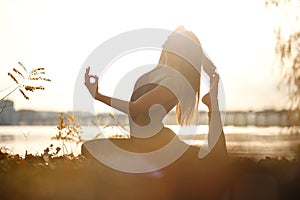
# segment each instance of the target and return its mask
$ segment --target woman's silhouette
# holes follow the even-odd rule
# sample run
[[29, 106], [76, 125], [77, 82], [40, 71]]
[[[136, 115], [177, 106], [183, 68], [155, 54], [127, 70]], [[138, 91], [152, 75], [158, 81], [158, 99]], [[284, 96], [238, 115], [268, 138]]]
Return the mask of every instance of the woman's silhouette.
[[[197, 37], [190, 31], [185, 30], [181, 25], [171, 34], [163, 46], [163, 49], [157, 67], [140, 77], [136, 82], [133, 93], [129, 102], [106, 96], [98, 92], [98, 77], [90, 74], [90, 68], [86, 68], [85, 80], [85, 84], [93, 98], [129, 115], [130, 139], [111, 139], [110, 142], [122, 149], [129, 152], [142, 153], [152, 152], [162, 148], [173, 140], [177, 140], [177, 145], [181, 147], [188, 145], [178, 139], [175, 133], [169, 129], [163, 126], [162, 121], [166, 114], [176, 107], [176, 116], [177, 120], [180, 125], [189, 125], [197, 123], [198, 103], [200, 88], [200, 84], [201, 66], [210, 78], [210, 92], [202, 98], [202, 102], [209, 107], [209, 144], [213, 149], [203, 153], [202, 157], [208, 156], [218, 159], [226, 158], [227, 154], [225, 140], [220, 115], [218, 100], [218, 89], [219, 75], [215, 72], [216, 68], [207, 56], [203, 53], [201, 45]], [[82, 148], [83, 154], [96, 157], [95, 154], [101, 154], [100, 146], [105, 144], [104, 140], [90, 141], [83, 144]], [[187, 147], [189, 153], [193, 154], [195, 159], [199, 159], [197, 156], [199, 149], [195, 147]], [[211, 139], [211, 135], [216, 135], [215, 139]], [[94, 83], [90, 79], [95, 79]]]

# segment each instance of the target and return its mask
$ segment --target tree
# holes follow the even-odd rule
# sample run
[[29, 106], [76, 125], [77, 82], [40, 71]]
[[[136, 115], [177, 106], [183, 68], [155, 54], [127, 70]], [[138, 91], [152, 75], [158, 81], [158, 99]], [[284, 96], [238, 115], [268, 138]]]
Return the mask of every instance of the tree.
[[282, 78], [279, 84], [280, 88], [281, 87], [287, 88], [289, 99], [288, 107], [289, 113], [289, 121], [296, 131], [299, 132], [299, 128], [296, 130], [294, 125], [300, 125], [300, 20], [300, 0], [265, 0], [265, 4], [267, 8], [273, 9], [276, 13], [280, 20], [278, 27], [275, 27], [275, 35], [277, 40], [276, 47], [275, 51], [279, 59], [278, 62]]

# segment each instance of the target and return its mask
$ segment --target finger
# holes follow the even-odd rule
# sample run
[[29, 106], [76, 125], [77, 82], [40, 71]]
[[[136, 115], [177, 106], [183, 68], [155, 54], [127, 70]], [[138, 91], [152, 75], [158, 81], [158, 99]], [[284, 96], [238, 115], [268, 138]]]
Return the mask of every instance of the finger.
[[94, 77], [96, 82], [98, 82], [99, 78], [96, 74]]
[[86, 74], [89, 74], [90, 72], [90, 67], [87, 67], [86, 70]]
[[88, 79], [89, 81], [90, 74], [89, 76], [90, 68], [91, 67], [87, 67], [86, 69], [85, 78], [86, 83], [87, 81]]
[[87, 67], [86, 70], [85, 75], [89, 75], [90, 71], [90, 67]]

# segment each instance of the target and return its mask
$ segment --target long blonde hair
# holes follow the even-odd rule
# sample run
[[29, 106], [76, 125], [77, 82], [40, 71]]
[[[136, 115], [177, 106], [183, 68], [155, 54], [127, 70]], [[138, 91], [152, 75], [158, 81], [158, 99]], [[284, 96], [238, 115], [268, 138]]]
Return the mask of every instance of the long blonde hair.
[[[176, 119], [178, 124], [182, 125], [186, 125], [197, 124], [198, 109], [200, 92], [200, 80], [201, 76], [200, 69], [202, 65], [202, 60], [203, 54], [201, 45], [198, 39], [194, 33], [187, 31], [180, 25], [171, 35], [163, 47], [163, 50], [160, 57], [159, 63], [168, 65], [177, 71], [182, 74], [192, 88], [194, 93], [194, 97], [186, 97], [182, 100], [178, 99], [178, 103], [176, 106]], [[172, 37], [176, 39], [170, 38]], [[178, 55], [178, 51], [180, 55]]]

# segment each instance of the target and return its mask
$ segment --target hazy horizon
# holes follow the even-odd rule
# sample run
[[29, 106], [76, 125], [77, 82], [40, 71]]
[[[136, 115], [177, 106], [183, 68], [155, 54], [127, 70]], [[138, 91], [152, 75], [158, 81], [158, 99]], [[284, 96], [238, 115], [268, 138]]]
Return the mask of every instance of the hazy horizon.
[[[219, 72], [224, 85], [226, 98], [226, 110], [243, 110], [284, 109], [287, 105], [287, 96], [285, 90], [276, 90], [281, 76], [275, 66], [275, 36], [273, 31], [276, 26], [278, 18], [275, 14], [265, 8], [263, 1], [257, 0], [240, 1], [236, 0], [224, 1], [219, 0], [207, 1], [193, 1], [188, 3], [168, 1], [161, 2], [157, 1], [146, 2], [135, 1], [117, 2], [119, 1], [101, 2], [88, 1], [82, 2], [65, 1], [57, 3], [52, 1], [11, 1], [5, 0], [0, 2], [0, 28], [1, 32], [0, 41], [0, 78], [2, 82], [0, 90], [14, 84], [6, 74], [20, 61], [27, 67], [45, 67], [47, 76], [53, 81], [45, 85], [45, 90], [30, 94], [30, 101], [25, 100], [19, 92], [15, 92], [8, 98], [14, 101], [16, 110], [27, 109], [46, 111], [69, 111], [73, 109], [73, 94], [75, 82], [82, 65], [89, 54], [100, 44], [114, 36], [127, 31], [140, 28], [161, 28], [173, 30], [179, 25], [183, 25], [195, 33], [200, 40], [204, 48], [217, 66]], [[100, 91], [107, 95], [111, 95], [119, 81], [132, 66], [157, 63], [159, 51], [148, 51], [126, 56], [115, 63], [108, 72], [101, 77], [100, 86]], [[100, 103], [95, 103], [96, 111], [109, 112], [108, 108]], [[81, 95], [89, 95], [87, 91]], [[201, 91], [201, 97], [206, 92]], [[206, 109], [200, 106], [200, 110]], [[129, 88], [127, 93], [131, 92]]]

